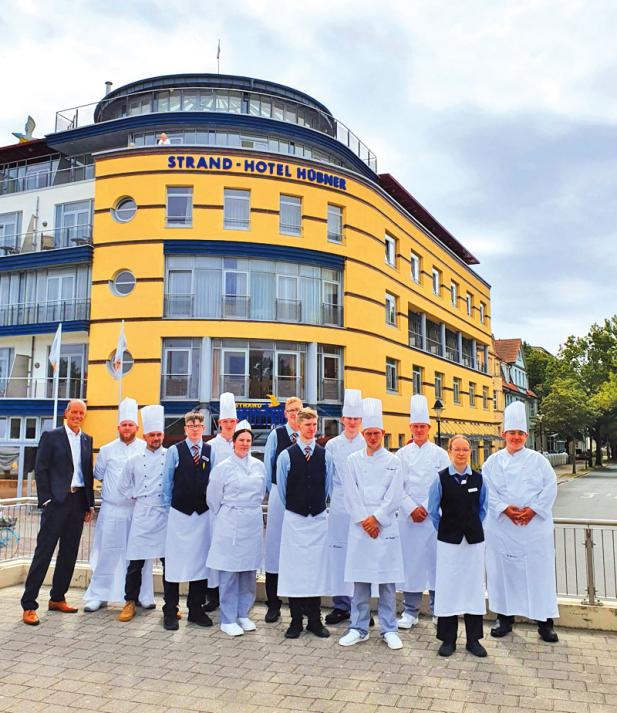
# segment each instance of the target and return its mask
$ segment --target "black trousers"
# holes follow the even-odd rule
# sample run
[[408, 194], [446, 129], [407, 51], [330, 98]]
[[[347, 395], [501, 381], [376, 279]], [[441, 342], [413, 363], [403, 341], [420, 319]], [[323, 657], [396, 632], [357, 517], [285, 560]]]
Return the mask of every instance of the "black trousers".
[[[187, 597], [187, 607], [190, 614], [201, 610], [206, 601], [207, 579], [190, 581]], [[165, 559], [161, 558], [163, 569], [164, 602], [163, 611], [164, 615], [174, 615], [178, 612], [179, 596], [179, 582], [168, 582], [165, 577]], [[218, 594], [218, 588], [216, 590]]]
[[215, 603], [218, 605], [220, 600], [219, 597], [219, 587], [207, 587], [206, 594], [206, 600], [210, 603]]
[[[457, 639], [458, 625], [458, 616], [451, 616], [447, 617], [438, 617], [437, 632], [436, 636], [440, 640], [447, 643], [455, 643]], [[465, 614], [464, 618], [467, 642], [477, 641], [483, 638], [483, 615]]]
[[280, 609], [282, 605], [282, 600], [277, 596], [278, 582], [278, 573], [272, 573], [266, 572], [265, 582], [266, 598], [267, 608]]
[[[515, 616], [511, 615], [507, 615], [497, 614], [498, 620], [510, 626], [514, 626]], [[540, 626], [548, 626], [552, 627], [554, 623], [552, 618], [548, 618], [548, 619], [544, 621], [536, 620], [536, 623]]]
[[74, 493], [69, 493], [63, 503], [52, 501], [42, 509], [40, 526], [35, 550], [26, 581], [21, 603], [23, 610], [36, 610], [38, 606], [37, 599], [51, 561], [55, 548], [59, 544], [52, 584], [50, 599], [55, 602], [64, 601], [66, 592], [70, 585], [74, 570], [83, 528], [85, 511], [89, 510], [83, 488]]
[[301, 624], [304, 615], [306, 616], [309, 624], [320, 622], [321, 618], [321, 597], [305, 597], [299, 598], [293, 597], [289, 597], [289, 605], [292, 621]]

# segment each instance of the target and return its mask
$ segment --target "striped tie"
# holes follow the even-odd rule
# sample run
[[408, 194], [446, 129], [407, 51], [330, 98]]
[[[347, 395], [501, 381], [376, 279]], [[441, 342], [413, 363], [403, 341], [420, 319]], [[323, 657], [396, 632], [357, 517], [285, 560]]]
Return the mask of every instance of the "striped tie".
[[293, 443], [294, 445], [297, 441], [297, 435], [294, 431], [291, 436], [292, 445]]
[[200, 456], [199, 455], [199, 446], [195, 445], [194, 444], [192, 448], [193, 452], [193, 460], [196, 465], [199, 463]]
[[310, 460], [311, 456], [311, 450], [309, 446], [306, 446], [304, 450], [305, 456], [305, 458], [307, 462]]

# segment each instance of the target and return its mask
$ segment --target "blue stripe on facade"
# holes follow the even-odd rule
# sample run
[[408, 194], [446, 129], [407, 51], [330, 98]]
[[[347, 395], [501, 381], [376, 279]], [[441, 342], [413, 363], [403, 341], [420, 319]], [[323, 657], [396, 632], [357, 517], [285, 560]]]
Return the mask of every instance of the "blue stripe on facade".
[[344, 269], [344, 257], [314, 250], [289, 247], [285, 245], [272, 245], [243, 242], [212, 241], [206, 240], [164, 240], [164, 254], [169, 255], [201, 255], [205, 254], [212, 255], [237, 256], [249, 257], [273, 260], [286, 260], [296, 263], [310, 264], [340, 270]]
[[47, 266], [68, 265], [87, 263], [90, 264], [92, 261], [93, 247], [89, 245], [84, 246], [72, 247], [54, 250], [47, 250], [0, 257], [0, 272], [36, 269]]
[[[53, 416], [54, 404], [53, 399], [0, 399], [0, 415], [5, 416]], [[63, 413], [69, 400], [64, 399], [58, 401], [58, 413]]]
[[[59, 322], [48, 322], [46, 323], [41, 323], [17, 325], [5, 326], [0, 326], [0, 336], [28, 335], [35, 334], [55, 333], [58, 327]], [[62, 323], [62, 328], [63, 332], [89, 332], [89, 320], [77, 320], [75, 321], [67, 321]]]
[[[46, 140], [51, 148], [61, 148], [63, 144], [114, 133], [149, 128], [160, 128], [163, 124], [166, 129], [186, 127], [193, 128], [197, 127], [228, 128], [259, 131], [302, 141], [308, 141], [312, 145], [339, 156], [360, 173], [373, 181], [377, 181], [377, 175], [352, 151], [336, 139], [320, 132], [283, 121], [251, 116], [244, 114], [232, 114], [212, 112], [161, 112], [112, 120], [85, 127], [47, 135]], [[169, 146], [169, 153], [184, 149], [185, 154], [188, 147], [178, 146]], [[224, 151], [225, 147], [213, 147], [202, 147], [217, 152]], [[289, 159], [303, 160], [299, 157], [290, 155]]]

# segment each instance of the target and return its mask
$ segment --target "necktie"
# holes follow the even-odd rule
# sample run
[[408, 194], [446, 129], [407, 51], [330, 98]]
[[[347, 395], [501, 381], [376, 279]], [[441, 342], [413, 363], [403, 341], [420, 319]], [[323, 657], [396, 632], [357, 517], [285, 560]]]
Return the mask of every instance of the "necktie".
[[294, 431], [291, 436], [292, 445], [293, 443], [294, 445], [297, 441], [297, 435]]
[[193, 445], [192, 447], [194, 464], [195, 462], [196, 466], [199, 462], [199, 448], [197, 445]]
[[309, 446], [306, 446], [304, 450], [305, 456], [306, 461], [309, 461], [311, 456], [311, 450]]

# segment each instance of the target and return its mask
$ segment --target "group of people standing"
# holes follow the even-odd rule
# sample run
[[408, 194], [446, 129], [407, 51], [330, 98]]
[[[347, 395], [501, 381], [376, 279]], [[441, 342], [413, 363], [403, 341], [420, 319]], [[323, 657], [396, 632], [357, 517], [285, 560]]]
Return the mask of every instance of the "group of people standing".
[[[238, 421], [233, 394], [221, 394], [218, 436], [205, 443], [203, 413], [185, 414], [185, 440], [164, 449], [164, 412], [159, 404], [141, 408], [144, 441], [138, 439], [137, 402], [126, 398], [119, 407], [118, 439], [102, 447], [93, 472], [91, 440], [79, 429], [86, 410], [82, 401], [68, 402], [65, 426], [43, 435], [37, 456], [36, 475], [39, 506], [43, 508], [39, 538], [22, 600], [24, 623], [38, 624], [36, 600], [57, 541], [61, 540], [48, 609], [74, 613], [64, 598], [72, 576], [82, 524], [92, 516], [92, 475], [104, 483], [91, 557], [92, 578], [85, 596], [85, 611], [95, 611], [108, 602], [125, 601], [119, 620], [128, 623], [140, 608], [154, 608], [152, 564], [159, 557], [163, 564], [163, 626], [168, 630], [179, 629], [179, 583], [188, 582], [188, 622], [212, 627], [211, 612], [220, 607], [220, 629], [231, 637], [257, 628], [249, 613], [255, 601], [257, 570], [265, 564], [268, 624], [279, 620], [283, 596], [288, 598], [291, 620], [284, 637], [297, 639], [304, 629], [323, 639], [331, 635], [321, 617], [321, 596], [332, 596], [333, 608], [324, 619], [327, 625], [349, 622], [339, 644], [346, 647], [367, 641], [372, 623], [370, 598], [376, 596], [380, 634], [390, 650], [403, 648], [398, 632], [417, 624], [424, 591], [436, 623], [440, 656], [450, 656], [456, 649], [458, 617], [464, 616], [468, 652], [486, 657], [482, 640], [487, 589], [490, 609], [499, 617], [490, 634], [500, 638], [512, 630], [515, 615], [536, 620], [542, 640], [557, 642], [552, 619], [558, 615], [555, 589], [552, 508], [556, 493], [556, 475], [545, 457], [524, 447], [528, 431], [523, 403], [510, 404], [504, 415], [505, 448], [486, 459], [481, 474], [470, 467], [471, 445], [465, 435], [451, 437], [447, 452], [429, 440], [430, 424], [426, 399], [420, 395], [412, 396], [410, 414], [411, 442], [394, 454], [385, 449], [381, 401], [347, 388], [342, 411], [343, 432], [322, 446], [316, 442], [317, 413], [294, 397], [285, 402], [286, 424], [270, 431], [262, 462], [251, 456], [252, 430], [248, 421]], [[264, 559], [262, 502], [268, 493]], [[396, 616], [396, 589], [403, 591], [403, 613]]]

